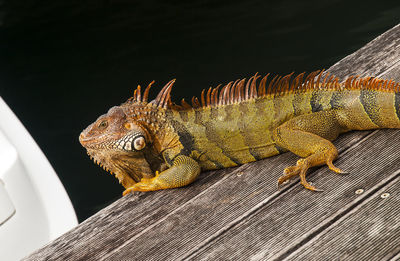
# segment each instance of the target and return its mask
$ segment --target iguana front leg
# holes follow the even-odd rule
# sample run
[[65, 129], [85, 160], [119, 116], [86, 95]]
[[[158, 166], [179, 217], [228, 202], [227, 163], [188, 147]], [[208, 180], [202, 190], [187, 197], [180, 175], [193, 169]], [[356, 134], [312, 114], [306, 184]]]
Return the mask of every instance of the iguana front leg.
[[335, 111], [320, 111], [320, 112], [299, 116], [292, 119], [275, 129], [273, 133], [276, 144], [281, 147], [289, 150], [299, 156], [304, 158], [297, 161], [297, 165], [288, 167], [284, 171], [284, 175], [278, 179], [278, 186], [293, 177], [299, 175], [301, 184], [307, 189], [314, 191], [319, 191], [315, 187], [309, 184], [306, 179], [306, 172], [311, 167], [327, 164], [329, 168], [337, 173], [345, 173], [338, 168], [334, 166], [332, 162], [337, 158], [338, 152], [336, 148], [330, 141], [335, 139], [343, 129], [339, 123]]
[[201, 169], [199, 164], [195, 160], [190, 157], [182, 155], [179, 155], [174, 159], [171, 167], [160, 173], [157, 171], [155, 177], [151, 178], [142, 178], [141, 181], [126, 189], [123, 193], [124, 196], [134, 191], [153, 191], [163, 189], [173, 188], [180, 187], [187, 185], [191, 183], [196, 179], [199, 174]]

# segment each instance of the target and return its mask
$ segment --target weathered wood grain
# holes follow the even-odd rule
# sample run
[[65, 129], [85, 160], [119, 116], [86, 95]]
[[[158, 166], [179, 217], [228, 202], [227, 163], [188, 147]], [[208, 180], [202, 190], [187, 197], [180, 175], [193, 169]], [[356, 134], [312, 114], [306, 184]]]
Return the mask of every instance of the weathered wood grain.
[[[314, 195], [294, 182], [284, 189], [278, 191], [276, 182], [285, 167], [295, 162], [296, 158], [291, 154], [285, 154], [281, 159], [277, 157], [251, 164], [247, 164], [236, 169], [216, 186], [210, 187], [207, 192], [197, 196], [196, 200], [184, 205], [177, 209], [163, 221], [150, 230], [142, 234], [133, 241], [128, 241], [109, 256], [105, 257], [115, 260], [125, 260], [133, 256], [139, 260], [144, 260], [157, 250], [157, 258], [161, 260], [172, 260], [181, 259], [205, 243], [210, 243], [214, 237], [218, 236], [235, 224], [255, 212], [262, 206], [280, 202], [283, 195], [288, 193], [292, 195], [302, 191], [309, 196]], [[352, 135], [348, 135], [340, 140], [342, 146], [350, 146], [355, 139]], [[362, 136], [365, 132], [360, 132], [358, 137]]]
[[193, 199], [214, 184], [220, 182], [224, 179], [224, 174], [230, 171], [226, 170], [216, 175], [212, 175], [212, 173], [205, 173], [201, 175], [198, 184], [189, 186], [182, 190], [176, 190], [174, 194], [167, 190], [163, 191], [146, 193], [139, 193], [127, 196], [120, 199], [83, 222], [78, 227], [58, 238], [46, 247], [32, 255], [28, 260], [47, 260], [50, 256], [52, 260], [100, 260], [102, 256], [113, 251], [125, 242], [129, 240], [134, 240], [136, 236], [152, 228], [153, 225], [161, 222], [176, 209]]
[[329, 70], [330, 72], [339, 77], [344, 78], [350, 75], [357, 75], [364, 76], [368, 75], [373, 76], [381, 76], [393, 67], [399, 67], [400, 59], [400, 25], [398, 25], [381, 35], [354, 53], [346, 57], [332, 66]]
[[[365, 199], [368, 192], [375, 190], [376, 184], [389, 177], [400, 168], [400, 155], [397, 151], [399, 146], [391, 141], [400, 139], [400, 132], [393, 130], [376, 131], [362, 142], [341, 154], [341, 158], [337, 161], [337, 165], [351, 173], [344, 176], [336, 175], [326, 168], [322, 168], [313, 178], [318, 181], [318, 186], [325, 189], [324, 193], [313, 194], [302, 190], [296, 186], [286, 192], [277, 200], [262, 207], [254, 215], [250, 216], [219, 237], [212, 243], [191, 257], [195, 260], [207, 259], [209, 260], [238, 259], [243, 256], [256, 259], [281, 260], [290, 252], [300, 247], [306, 242], [329, 227], [335, 225], [336, 220]], [[354, 193], [358, 189], [365, 189], [364, 194], [358, 195]], [[346, 230], [338, 231], [341, 235], [349, 233]], [[303, 260], [309, 259], [312, 255], [307, 255]], [[330, 260], [322, 257], [315, 260]], [[252, 239], [246, 240], [250, 234]], [[358, 159], [364, 158], [364, 162]], [[374, 155], [368, 153], [373, 151]]]
[[[180, 227], [185, 228], [179, 219], [170, 224], [169, 216], [176, 217], [177, 213], [181, 215], [180, 209], [184, 209], [186, 217], [179, 217], [183, 219], [194, 218], [186, 221], [194, 221], [190, 225], [194, 227], [198, 224], [197, 220], [202, 222], [209, 219], [207, 215], [196, 215], [202, 210], [194, 208], [195, 214], [187, 212], [187, 206], [195, 206], [199, 204], [205, 207], [210, 203], [210, 196], [215, 194], [218, 199], [214, 203], [217, 207], [221, 204], [228, 208], [236, 208], [236, 212], [230, 214], [230, 218], [226, 218], [228, 223], [242, 214], [243, 208], [257, 202], [259, 196], [275, 198], [281, 193], [276, 186], [276, 181], [284, 167], [295, 162], [296, 156], [288, 153], [278, 157], [269, 158], [256, 163], [258, 176], [243, 171], [254, 164], [248, 164], [235, 169], [227, 169], [222, 171], [202, 173], [199, 180], [187, 187], [177, 190], [168, 190], [146, 193], [139, 193], [134, 196], [124, 197], [101, 211], [81, 224], [74, 230], [63, 235], [41, 251], [37, 251], [35, 256], [31, 256], [31, 260], [43, 260], [51, 256], [53, 260], [65, 260], [72, 257], [76, 260], [98, 260], [110, 253], [119, 252], [119, 248], [129, 243], [135, 244], [127, 253], [137, 258], [143, 253], [147, 254], [154, 253], [155, 249], [149, 249], [149, 245], [159, 249], [158, 243], [163, 240], [162, 236], [168, 233], [176, 237], [174, 228], [174, 224], [180, 224], [176, 229]], [[338, 140], [339, 146], [346, 149], [370, 132], [358, 132], [354, 135], [346, 135]], [[233, 200], [228, 198], [225, 191], [230, 187], [230, 192], [236, 200], [240, 200], [242, 206], [235, 206]], [[153, 243], [142, 240], [149, 233], [154, 236], [154, 230], [160, 227], [164, 229], [156, 233], [155, 238], [150, 239]], [[212, 219], [207, 223], [210, 227], [211, 221], [225, 227], [225, 223], [220, 223], [221, 216], [214, 215], [216, 219]], [[245, 186], [252, 189], [243, 191], [244, 197], [236, 194], [241, 190], [240, 186]], [[260, 189], [264, 189], [263, 193], [247, 196]], [[283, 192], [291, 186], [299, 186], [295, 182], [283, 188]], [[171, 255], [172, 248], [161, 256]], [[181, 251], [175, 251], [175, 255], [185, 253]], [[252, 202], [247, 202], [247, 198], [253, 198]], [[271, 175], [270, 171], [275, 172], [275, 176]], [[222, 207], [219, 214], [224, 214]], [[210, 236], [203, 234], [203, 239]], [[198, 229], [192, 229], [195, 233]], [[136, 245], [137, 241], [142, 243]], [[195, 239], [199, 236], [195, 234]]]
[[[336, 164], [351, 173], [345, 177], [332, 173], [325, 167], [319, 168], [309, 175], [309, 180], [314, 181], [316, 186], [326, 191], [322, 193], [314, 193], [305, 190], [295, 181], [277, 191], [276, 180], [282, 173], [283, 168], [294, 163], [297, 157], [289, 153], [232, 169], [203, 173], [198, 181], [185, 188], [138, 194], [122, 198], [96, 214], [71, 231], [30, 255], [24, 260], [115, 260], [174, 259], [231, 258], [235, 257], [259, 259], [269, 257], [278, 259], [298, 255], [309, 257], [314, 252], [308, 253], [306, 248], [318, 243], [313, 239], [320, 235], [328, 235], [323, 239], [329, 241], [334, 236], [328, 231], [335, 231], [344, 238], [347, 232], [339, 229], [339, 224], [346, 224], [342, 217], [353, 217], [352, 211], [359, 204], [369, 205], [368, 201], [375, 194], [368, 191], [378, 190], [385, 185], [378, 183], [392, 177], [400, 165], [394, 141], [400, 139], [400, 131], [392, 130], [381, 130], [372, 132], [356, 132], [340, 137], [336, 143], [342, 154]], [[353, 54], [333, 66], [330, 71], [341, 77], [351, 74], [370, 74], [400, 80], [400, 26], [396, 26]], [[357, 188], [364, 188], [366, 193], [359, 195], [353, 194]], [[393, 255], [397, 254], [397, 250], [393, 250]]]
[[[374, 187], [381, 188], [361, 202], [342, 217], [336, 221], [337, 224], [332, 225], [313, 238], [287, 259], [292, 260], [304, 260], [311, 256], [320, 260], [330, 260], [334, 259], [347, 260], [387, 260], [392, 258], [400, 252], [400, 239], [399, 235], [400, 227], [400, 171], [397, 162], [397, 169]], [[384, 193], [390, 193], [386, 199]], [[313, 249], [319, 249], [315, 254]], [[386, 168], [385, 172], [392, 171]]]

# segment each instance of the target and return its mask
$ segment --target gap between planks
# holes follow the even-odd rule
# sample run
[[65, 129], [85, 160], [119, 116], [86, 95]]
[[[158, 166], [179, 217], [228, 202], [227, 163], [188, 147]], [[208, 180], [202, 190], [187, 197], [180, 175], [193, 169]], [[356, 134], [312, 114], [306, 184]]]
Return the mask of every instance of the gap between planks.
[[313, 229], [309, 232], [305, 234], [293, 245], [287, 248], [282, 249], [282, 250], [273, 256], [270, 260], [282, 260], [293, 257], [297, 253], [302, 249], [313, 243], [326, 233], [329, 229], [348, 217], [349, 216], [358, 211], [371, 201], [375, 199], [376, 196], [383, 193], [386, 189], [386, 187], [390, 186], [400, 181], [400, 170], [398, 170], [393, 173], [374, 186], [364, 194], [359, 196], [359, 197], [350, 203], [343, 207], [341, 211], [336, 212], [336, 214], [327, 219], [323, 222], [319, 224]]
[[[293, 182], [284, 186], [283, 189], [279, 190], [263, 200], [247, 211], [223, 227], [205, 240], [195, 248], [191, 251], [181, 258], [185, 260], [186, 259], [190, 259], [196, 255], [200, 251], [215, 240], [226, 232], [231, 228], [241, 223], [245, 219], [253, 214], [257, 213], [261, 208], [276, 201], [283, 195], [290, 193], [298, 186], [298, 182]], [[375, 130], [368, 133], [356, 140], [348, 146], [344, 148], [339, 149], [339, 155], [343, 155], [356, 146], [368, 139], [375, 134], [379, 130]], [[325, 166], [321, 166], [311, 171], [307, 176], [309, 177], [314, 175], [318, 170]]]
[[398, 253], [394, 256], [390, 257], [390, 256], [385, 257], [385, 260], [396, 261], [400, 260], [400, 247], [399, 245], [396, 249], [398, 250]]
[[[211, 189], [221, 183], [230, 176], [228, 175], [224, 175], [223, 177], [209, 187], [193, 197], [160, 219], [155, 222], [144, 229], [142, 231], [120, 245], [111, 252], [110, 252], [102, 257], [101, 260], [105, 260], [112, 255], [117, 251], [127, 245], [132, 241], [144, 234], [151, 229], [161, 223], [176, 212], [183, 208], [190, 203], [204, 194], [208, 192], [209, 189]], [[246, 165], [242, 165], [234, 170], [229, 174], [232, 175], [237, 172], [240, 172], [242, 168]]]

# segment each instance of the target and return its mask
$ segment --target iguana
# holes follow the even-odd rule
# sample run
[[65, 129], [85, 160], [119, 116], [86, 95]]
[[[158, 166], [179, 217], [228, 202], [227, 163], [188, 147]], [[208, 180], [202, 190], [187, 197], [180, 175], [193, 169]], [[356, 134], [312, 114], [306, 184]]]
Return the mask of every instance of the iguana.
[[302, 73], [293, 78], [293, 73], [282, 77], [276, 76], [267, 84], [268, 74], [258, 82], [260, 77], [257, 73], [247, 81], [243, 79], [202, 91], [200, 98], [193, 97], [191, 106], [183, 99], [180, 106], [172, 102], [170, 93], [175, 80], [168, 82], [153, 101], [148, 102], [149, 91], [154, 81], [149, 84], [142, 94], [140, 85], [134, 92], [133, 97], [119, 106], [112, 107], [108, 112], [100, 117], [80, 134], [80, 142], [87, 150], [88, 155], [98, 164], [115, 175], [126, 189], [122, 195], [135, 191], [151, 191], [185, 186], [193, 182], [198, 176], [201, 170], [208, 170], [232, 167], [290, 151], [301, 157], [295, 165], [284, 169], [284, 174], [278, 180], [278, 185], [298, 175], [301, 183], [305, 188], [314, 191], [319, 190], [306, 181], [306, 171], [311, 167], [325, 164], [336, 173], [344, 173], [332, 163], [338, 156], [338, 151], [331, 141], [335, 140], [339, 134], [352, 130], [366, 130], [380, 128], [400, 128], [400, 102], [399, 83], [372, 77], [350, 77], [342, 83], [338, 78], [322, 71], [316, 71], [306, 75]]

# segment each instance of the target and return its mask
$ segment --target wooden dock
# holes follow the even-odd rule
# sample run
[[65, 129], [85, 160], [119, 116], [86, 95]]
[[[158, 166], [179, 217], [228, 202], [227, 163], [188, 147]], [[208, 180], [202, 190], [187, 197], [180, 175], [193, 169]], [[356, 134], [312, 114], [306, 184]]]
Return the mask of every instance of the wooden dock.
[[[341, 153], [335, 165], [351, 174], [345, 175], [335, 174], [325, 166], [309, 171], [308, 180], [325, 191], [318, 193], [305, 190], [296, 179], [277, 190], [277, 180], [284, 168], [295, 163], [298, 158], [291, 152], [235, 168], [203, 173], [197, 181], [184, 188], [137, 194], [123, 197], [91, 217], [72, 230], [28, 256], [24, 260], [237, 260], [400, 260], [400, 130], [378, 130], [346, 133], [334, 142]], [[400, 81], [400, 25], [398, 25], [331, 67], [329, 71], [343, 79], [350, 75], [371, 75]]]

